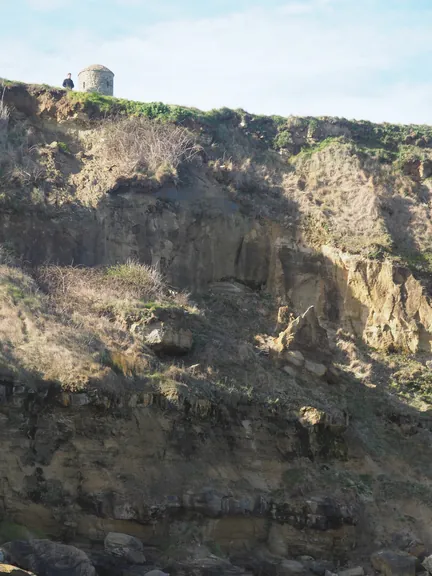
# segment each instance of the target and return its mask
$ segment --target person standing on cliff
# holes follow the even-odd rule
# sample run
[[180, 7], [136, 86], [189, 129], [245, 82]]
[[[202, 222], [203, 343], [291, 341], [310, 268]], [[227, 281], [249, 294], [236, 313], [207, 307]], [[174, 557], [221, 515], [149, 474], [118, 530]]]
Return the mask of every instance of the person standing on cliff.
[[74, 88], [74, 83], [71, 78], [71, 73], [68, 73], [67, 77], [63, 82], [63, 87], [67, 89], [68, 90], [73, 90]]

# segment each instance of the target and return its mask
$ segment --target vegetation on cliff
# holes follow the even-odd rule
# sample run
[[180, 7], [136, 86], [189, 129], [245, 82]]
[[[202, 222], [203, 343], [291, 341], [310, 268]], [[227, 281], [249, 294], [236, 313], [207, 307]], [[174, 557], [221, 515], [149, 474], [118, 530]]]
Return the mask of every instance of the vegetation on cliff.
[[[197, 177], [210, 183], [216, 181], [241, 208], [262, 217], [290, 222], [303, 229], [305, 241], [317, 248], [324, 243], [373, 258], [392, 257], [420, 272], [429, 271], [432, 251], [429, 201], [432, 185], [432, 127], [383, 124], [334, 118], [263, 117], [236, 110], [223, 109], [204, 112], [195, 109], [158, 103], [139, 103], [90, 93], [66, 92], [62, 90], [4, 82], [3, 109], [8, 111], [1, 126], [3, 151], [0, 163], [0, 198], [4, 207], [20, 210], [29, 207], [46, 210], [68, 206], [96, 206], [107, 192], [129, 188], [153, 191], [171, 181], [175, 183]], [[53, 118], [72, 128], [74, 123], [82, 127], [79, 137], [75, 131], [62, 128], [57, 134], [43, 129], [43, 120]]]

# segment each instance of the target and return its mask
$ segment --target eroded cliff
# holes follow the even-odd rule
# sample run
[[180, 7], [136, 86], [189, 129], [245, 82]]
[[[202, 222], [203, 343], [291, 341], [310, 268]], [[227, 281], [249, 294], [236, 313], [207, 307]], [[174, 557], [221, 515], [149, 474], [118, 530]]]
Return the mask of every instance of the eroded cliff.
[[[151, 564], [173, 570], [189, 570], [204, 549], [256, 573], [307, 572], [367, 561], [371, 551], [386, 545], [413, 552], [412, 541], [423, 542], [423, 553], [431, 548], [430, 404], [432, 311], [429, 293], [430, 213], [432, 130], [426, 127], [379, 126], [336, 119], [263, 118], [226, 110], [203, 114], [195, 110], [68, 95], [62, 91], [6, 83], [3, 102], [8, 108], [3, 124], [0, 193], [1, 204], [0, 443], [0, 512], [4, 527], [20, 525], [30, 532], [77, 544], [88, 550], [101, 573], [110, 567], [96, 554], [108, 531], [132, 534], [146, 543]], [[285, 560], [301, 557], [301, 564], [289, 567]]]

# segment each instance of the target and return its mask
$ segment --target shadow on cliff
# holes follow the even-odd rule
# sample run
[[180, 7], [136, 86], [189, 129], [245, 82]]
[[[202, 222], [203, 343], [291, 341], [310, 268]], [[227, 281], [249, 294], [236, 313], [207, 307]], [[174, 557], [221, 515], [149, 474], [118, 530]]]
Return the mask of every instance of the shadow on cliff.
[[129, 258], [160, 267], [172, 284], [183, 289], [200, 290], [210, 282], [228, 278], [235, 278], [256, 287], [266, 284], [270, 266], [269, 257], [277, 237], [285, 236], [294, 240], [299, 214], [297, 203], [284, 197], [280, 189], [273, 189], [273, 204], [278, 204], [278, 218], [275, 222], [244, 201], [245, 191], [238, 197], [209, 179], [195, 177], [184, 181], [181, 185], [167, 184], [154, 193], [144, 194], [136, 189], [119, 194], [106, 194], [94, 209], [72, 202], [57, 209], [34, 206], [24, 211], [5, 210], [0, 217], [0, 243], [6, 243], [32, 265], [47, 264], [97, 266], [124, 262]]

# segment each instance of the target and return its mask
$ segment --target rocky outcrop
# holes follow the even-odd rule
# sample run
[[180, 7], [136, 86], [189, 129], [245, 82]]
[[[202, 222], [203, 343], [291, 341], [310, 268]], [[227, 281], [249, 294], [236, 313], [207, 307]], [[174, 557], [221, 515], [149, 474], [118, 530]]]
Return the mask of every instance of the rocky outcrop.
[[[280, 333], [278, 337], [273, 340], [270, 351], [272, 356], [281, 365], [287, 363], [297, 368], [303, 368], [308, 372], [317, 377], [323, 377], [327, 371], [327, 367], [323, 362], [328, 363], [331, 358], [331, 354], [327, 332], [320, 324], [316, 315], [314, 307], [310, 307], [305, 313], [298, 317], [291, 320], [285, 330]], [[282, 368], [288, 373], [295, 376], [296, 372], [291, 369], [288, 365]]]
[[314, 307], [311, 306], [300, 316], [291, 321], [288, 326], [275, 342], [275, 351], [281, 351], [285, 350], [294, 351], [300, 350], [310, 354], [316, 357], [322, 357], [329, 356], [330, 352], [328, 338], [326, 330], [322, 328], [318, 320]]
[[193, 338], [192, 331], [188, 328], [186, 311], [182, 309], [170, 308], [166, 309], [162, 308], [156, 308], [153, 314], [148, 318], [132, 324], [130, 330], [134, 334], [140, 336], [144, 344], [156, 354], [160, 356], [181, 356], [190, 352], [193, 347]]
[[328, 274], [334, 283], [333, 304], [340, 322], [347, 330], [364, 339], [366, 343], [378, 349], [399, 350], [413, 353], [431, 350], [432, 328], [432, 307], [423, 287], [408, 269], [396, 266], [389, 261], [379, 262], [362, 259], [361, 257], [344, 254], [329, 248], [324, 248], [323, 253], [327, 261]]

